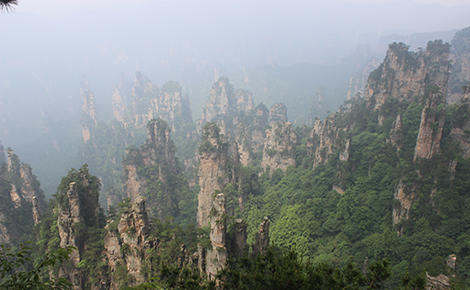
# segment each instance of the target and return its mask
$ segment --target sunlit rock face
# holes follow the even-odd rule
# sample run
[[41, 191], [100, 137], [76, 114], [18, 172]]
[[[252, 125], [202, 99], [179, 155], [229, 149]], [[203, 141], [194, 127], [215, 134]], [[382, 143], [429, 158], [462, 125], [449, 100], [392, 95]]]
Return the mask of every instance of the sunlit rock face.
[[[440, 144], [442, 136], [442, 132], [445, 124], [445, 111], [439, 112], [437, 111], [439, 102], [438, 96], [434, 96], [433, 98], [428, 98], [422, 112], [421, 121], [418, 135], [415, 148], [414, 161], [418, 159], [430, 159], [439, 152], [440, 148]], [[434, 128], [435, 121], [437, 124], [437, 128]]]
[[386, 99], [390, 96], [402, 100], [410, 100], [414, 97], [421, 97], [427, 94], [426, 90], [435, 87], [435, 91], [440, 93], [444, 101], [447, 93], [447, 84], [450, 67], [449, 50], [449, 46], [439, 41], [428, 42], [426, 50], [421, 50], [417, 52], [408, 52], [408, 46], [402, 43], [394, 43], [390, 45], [385, 58], [379, 68], [370, 74], [365, 92], [365, 96], [369, 101], [371, 106], [375, 109], [380, 109], [384, 104]]

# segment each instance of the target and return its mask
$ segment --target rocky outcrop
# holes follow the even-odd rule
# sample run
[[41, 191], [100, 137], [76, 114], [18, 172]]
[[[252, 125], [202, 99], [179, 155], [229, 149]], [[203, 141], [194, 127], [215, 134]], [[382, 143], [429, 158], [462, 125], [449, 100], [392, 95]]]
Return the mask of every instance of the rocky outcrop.
[[268, 217], [265, 217], [263, 221], [260, 224], [258, 232], [256, 234], [255, 239], [255, 243], [253, 246], [253, 252], [255, 255], [260, 254], [264, 254], [268, 248], [270, 239], [269, 238], [269, 229], [270, 223]]
[[210, 213], [213, 206], [213, 199], [215, 191], [221, 191], [229, 182], [231, 174], [230, 165], [230, 157], [228, 151], [228, 144], [215, 123], [208, 123], [204, 126], [201, 144], [199, 151], [199, 157], [200, 163], [198, 172], [200, 189], [198, 197], [198, 205], [197, 218], [198, 226], [201, 227], [208, 225]]
[[203, 108], [202, 116], [198, 124], [199, 132], [205, 123], [215, 121], [217, 116], [222, 115], [227, 115], [230, 109], [234, 109], [241, 105], [237, 101], [235, 97], [235, 92], [233, 86], [229, 82], [228, 78], [224, 77], [218, 79], [218, 81], [213, 84], [208, 100], [204, 109]]
[[426, 290], [447, 290], [451, 289], [451, 285], [448, 277], [442, 274], [436, 277], [434, 277], [430, 276], [426, 271], [426, 278], [427, 282], [426, 286]]
[[136, 72], [135, 82], [131, 97], [131, 123], [136, 127], [143, 127], [153, 118], [152, 105], [153, 100], [156, 99], [159, 93], [159, 89], [158, 86], [152, 84], [152, 82], [147, 78], [143, 76], [141, 72]]
[[114, 117], [121, 123], [126, 127], [128, 122], [126, 115], [128, 111], [127, 105], [124, 93], [123, 92], [119, 84], [119, 86], [114, 88], [112, 96], [112, 108]]
[[148, 133], [148, 138], [146, 142], [138, 148], [132, 148], [128, 150], [123, 161], [124, 177], [124, 188], [125, 192], [130, 199], [134, 201], [141, 197], [145, 197], [152, 216], [160, 218], [162, 220], [168, 215], [176, 216], [177, 212], [176, 197], [173, 192], [170, 192], [171, 185], [169, 184], [171, 176], [176, 176], [176, 171], [175, 146], [170, 136], [171, 129], [167, 126], [166, 122], [160, 119], [154, 119], [147, 125]]
[[0, 143], [0, 164], [2, 163], [6, 163], [7, 161], [5, 157], [5, 153], [4, 155], [5, 150], [1, 142]]
[[316, 120], [313, 125], [312, 131], [310, 133], [307, 144], [307, 148], [308, 154], [314, 158], [314, 162], [313, 166], [314, 168], [320, 164], [325, 164], [331, 155], [339, 150], [340, 152], [340, 161], [349, 161], [349, 149], [351, 144], [351, 140], [346, 138], [348, 130], [352, 129], [352, 124], [344, 128], [339, 128], [334, 125], [334, 119], [336, 115], [333, 114], [322, 122], [320, 120]]
[[244, 220], [242, 219], [236, 219], [235, 228], [235, 235], [233, 249], [233, 255], [237, 258], [238, 258], [242, 257], [246, 246], [247, 232], [247, 226]]
[[224, 194], [220, 193], [214, 198], [211, 211], [210, 220], [210, 234], [211, 248], [206, 250], [205, 257], [206, 261], [205, 266], [206, 273], [210, 279], [214, 279], [217, 274], [217, 272], [225, 268], [227, 264], [226, 234], [226, 198]]
[[415, 148], [414, 161], [418, 159], [429, 159], [440, 151], [440, 142], [442, 137], [442, 133], [445, 123], [445, 111], [438, 112], [439, 96], [436, 95], [431, 98], [427, 99], [421, 115], [421, 121], [419, 131]]
[[[126, 267], [126, 273], [132, 277], [132, 285], [125, 285], [130, 286], [141, 284], [147, 281], [141, 273], [142, 266], [146, 256], [146, 251], [152, 249], [154, 246], [153, 240], [149, 237], [151, 227], [146, 208], [146, 203], [144, 199], [138, 198], [134, 203], [124, 207], [118, 220], [109, 220], [106, 226], [107, 233], [105, 239], [104, 245], [106, 250], [107, 262], [112, 272], [115, 272], [118, 267]], [[109, 288], [114, 290], [119, 289], [120, 281], [123, 277], [111, 276], [111, 281], [109, 281]]]
[[127, 267], [127, 272], [134, 277], [135, 285], [143, 283], [144, 279], [140, 272], [142, 267], [142, 263], [146, 249], [149, 248], [149, 242], [147, 239], [149, 235], [149, 222], [145, 206], [145, 202], [142, 198], [138, 198], [132, 206], [131, 210], [126, 213], [123, 213], [118, 225], [118, 232], [119, 232], [122, 245], [127, 245], [127, 249], [124, 254], [125, 254], [124, 260]]
[[274, 126], [275, 123], [279, 122], [284, 123], [282, 122], [287, 122], [287, 108], [284, 104], [280, 103], [276, 103], [271, 107], [269, 115], [269, 122], [270, 126]]
[[288, 166], [296, 164], [296, 153], [295, 149], [296, 139], [297, 138], [290, 122], [275, 122], [272, 128], [266, 130], [266, 137], [263, 152], [263, 157], [261, 167], [265, 170], [270, 167], [270, 177], [273, 172], [279, 168], [285, 172]]
[[367, 84], [367, 81], [370, 74], [373, 71], [380, 65], [378, 58], [373, 57], [366, 62], [363, 69], [359, 72], [352, 76], [351, 76], [347, 94], [347, 99], [349, 100], [353, 98], [358, 95], [362, 96], [364, 94], [364, 90]]
[[397, 152], [400, 150], [403, 144], [403, 140], [404, 136], [403, 137], [402, 123], [402, 119], [400, 114], [398, 114], [394, 122], [390, 131], [390, 143], [397, 148]]
[[82, 136], [84, 143], [88, 143], [92, 137], [93, 131], [97, 124], [98, 123], [97, 118], [94, 95], [92, 92], [87, 90], [88, 91], [82, 91], [82, 117], [81, 122]]
[[447, 90], [447, 84], [450, 66], [449, 53], [449, 45], [441, 43], [443, 41], [435, 41], [429, 42], [425, 51], [409, 52], [409, 46], [402, 43], [394, 43], [390, 45], [383, 63], [374, 71], [370, 74], [365, 91], [365, 97], [375, 109], [380, 109], [383, 105], [389, 96], [402, 100], [406, 99], [409, 100], [416, 96], [421, 97], [425, 95], [428, 89], [434, 88], [439, 91], [445, 101]]
[[470, 83], [470, 27], [461, 30], [456, 33], [452, 41], [452, 45], [451, 54], [450, 58], [452, 59], [452, 71], [450, 76], [449, 85], [449, 95], [447, 99], [449, 103], [454, 103], [458, 102], [463, 92], [462, 87]]
[[[43, 209], [45, 205], [43, 193], [35, 176], [33, 175], [31, 167], [27, 164], [21, 162], [13, 150], [9, 149], [7, 163], [0, 164], [0, 193], [2, 200], [0, 207], [0, 212], [4, 212], [0, 216], [0, 243], [9, 244], [13, 247], [17, 242], [23, 232], [30, 230], [31, 227], [39, 222], [40, 213], [40, 209]], [[4, 214], [8, 210], [8, 216]]]
[[[394, 206], [392, 214], [392, 221], [393, 225], [397, 225], [400, 221], [408, 219], [412, 205], [416, 198], [415, 188], [410, 189], [406, 187], [402, 180], [400, 180], [397, 185], [394, 194], [394, 198], [399, 201], [399, 204]], [[398, 230], [399, 235], [401, 235], [401, 229]]]
[[60, 269], [59, 276], [66, 278], [73, 285], [73, 289], [82, 289], [84, 281], [84, 279], [77, 267], [81, 260], [80, 251], [83, 247], [75, 233], [75, 229], [78, 223], [84, 224], [85, 220], [84, 215], [83, 217], [76, 181], [69, 184], [69, 189], [67, 192], [67, 203], [61, 206], [59, 210], [59, 216], [57, 222], [60, 240], [60, 247], [74, 247], [70, 256], [70, 262], [72, 266], [71, 268], [63, 266]]

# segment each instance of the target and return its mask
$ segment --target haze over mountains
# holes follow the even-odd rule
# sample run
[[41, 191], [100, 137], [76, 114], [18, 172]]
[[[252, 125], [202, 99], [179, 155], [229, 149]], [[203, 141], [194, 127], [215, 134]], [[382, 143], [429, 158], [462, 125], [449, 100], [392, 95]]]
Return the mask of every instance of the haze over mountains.
[[[208, 96], [211, 85], [220, 76], [228, 76], [235, 86], [251, 90], [259, 100], [269, 105], [294, 98], [299, 101], [289, 107], [288, 115], [295, 124], [304, 122], [314, 91], [324, 90], [325, 109], [320, 117], [324, 117], [327, 110], [335, 111], [345, 98], [350, 76], [363, 68], [368, 59], [374, 56], [381, 61], [389, 42], [404, 41], [414, 47], [424, 47], [429, 39], [450, 40], [457, 29], [468, 26], [469, 5], [446, 7], [436, 4], [419, 4], [407, 1], [399, 1], [381, 4], [297, 1], [151, 1], [122, 10], [77, 11], [69, 14], [55, 14], [53, 18], [37, 14], [22, 12], [21, 2], [16, 12], [0, 16], [0, 26], [9, 28], [3, 30], [0, 46], [0, 138], [6, 147], [11, 147], [35, 168], [47, 154], [65, 153], [63, 148], [77, 143], [66, 133], [79, 129], [78, 122], [81, 111], [79, 77], [86, 74], [96, 98], [98, 114], [103, 121], [113, 119], [110, 108], [112, 88], [117, 85], [121, 71], [131, 83], [136, 71], [141, 71], [156, 84], [161, 85], [169, 79], [178, 81], [189, 98], [194, 117], [198, 118]], [[44, 179], [46, 175], [38, 171], [39, 179]], [[45, 133], [52, 133], [55, 137], [45, 137]], [[65, 167], [74, 165], [70, 160]], [[40, 147], [41, 142], [49, 144]]]

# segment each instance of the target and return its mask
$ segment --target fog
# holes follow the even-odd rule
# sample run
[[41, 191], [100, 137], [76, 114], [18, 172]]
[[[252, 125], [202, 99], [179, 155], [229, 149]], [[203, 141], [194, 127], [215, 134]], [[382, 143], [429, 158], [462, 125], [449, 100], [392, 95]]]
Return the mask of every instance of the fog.
[[[402, 41], [411, 45], [412, 49], [425, 46], [428, 40], [437, 38], [449, 42], [456, 30], [469, 26], [470, 4], [447, 6], [439, 4], [421, 4], [408, 1], [397, 1], [377, 4], [334, 1], [191, 1], [187, 0], [161, 1], [144, 1], [126, 8], [122, 0], [118, 9], [111, 9], [105, 4], [96, 10], [91, 7], [74, 11], [55, 9], [46, 5], [38, 8], [38, 13], [26, 12], [21, 9], [23, 1], [19, 0], [17, 12], [0, 14], [0, 139], [5, 147], [12, 147], [24, 162], [30, 163], [45, 186], [46, 195], [50, 195], [60, 175], [70, 166], [76, 166], [69, 150], [77, 151], [81, 141], [79, 122], [81, 111], [79, 77], [86, 74], [96, 97], [99, 119], [111, 121], [111, 93], [122, 72], [130, 83], [136, 71], [142, 71], [155, 84], [160, 86], [167, 80], [177, 80], [189, 96], [194, 120], [199, 118], [212, 83], [217, 76], [227, 75], [234, 86], [253, 90], [255, 103], [262, 101], [268, 105], [292, 97], [292, 104], [287, 104], [290, 119], [298, 125], [306, 118], [302, 103], [295, 108], [296, 95], [313, 95], [318, 87], [324, 88], [330, 111], [334, 111], [345, 98], [350, 75], [361, 70], [368, 59], [375, 57], [381, 62], [389, 42]], [[241, 76], [247, 72], [256, 80], [267, 74], [272, 78], [290, 78], [288, 84], [297, 90], [290, 96], [276, 94], [274, 85], [271, 93], [264, 93]]]

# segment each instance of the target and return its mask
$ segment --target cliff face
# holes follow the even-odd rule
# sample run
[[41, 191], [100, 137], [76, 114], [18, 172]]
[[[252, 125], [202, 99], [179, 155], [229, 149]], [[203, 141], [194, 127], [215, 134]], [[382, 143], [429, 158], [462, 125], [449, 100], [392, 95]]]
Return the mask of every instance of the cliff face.
[[82, 136], [84, 143], [88, 143], [92, 137], [92, 132], [93, 128], [97, 126], [97, 116], [96, 112], [94, 94], [90, 91], [83, 91], [82, 94], [82, 121], [81, 119]]
[[315, 121], [307, 143], [308, 155], [314, 157], [314, 168], [320, 164], [325, 164], [333, 153], [340, 151], [340, 161], [349, 161], [349, 154], [350, 140], [345, 137], [347, 132], [352, 129], [352, 126], [348, 126], [344, 128], [339, 128], [334, 125], [334, 119], [335, 115], [332, 115], [326, 119], [322, 123], [319, 119]]
[[159, 119], [150, 121], [147, 127], [148, 131], [148, 138], [145, 144], [137, 148], [130, 149], [123, 160], [124, 178], [125, 176], [124, 187], [128, 197], [133, 201], [141, 197], [147, 198], [148, 205], [151, 215], [163, 219], [168, 215], [176, 216], [177, 211], [176, 198], [173, 193], [169, 189], [170, 185], [169, 183], [176, 174], [175, 146], [170, 136], [171, 129], [167, 125], [165, 121]]
[[452, 41], [451, 60], [452, 58], [452, 70], [449, 82], [449, 92], [448, 103], [454, 103], [458, 102], [462, 94], [462, 86], [468, 85], [470, 82], [470, 27], [461, 30], [456, 33]]
[[347, 94], [347, 99], [349, 100], [358, 95], [363, 95], [365, 87], [366, 87], [368, 78], [371, 72], [375, 70], [380, 65], [379, 60], [374, 57], [367, 61], [362, 71], [355, 74], [355, 75], [351, 76]]
[[276, 103], [271, 107], [269, 115], [269, 122], [270, 126], [274, 126], [275, 123], [280, 122], [287, 122], [287, 108], [284, 104], [280, 103]]
[[210, 227], [211, 231], [210, 234], [211, 248], [206, 251], [205, 256], [206, 261], [205, 268], [208, 277], [212, 279], [218, 274], [216, 273], [227, 266], [226, 232], [226, 216], [225, 218], [226, 210], [226, 198], [224, 194], [220, 193], [214, 198], [212, 205], [210, 221]]
[[2, 163], [6, 163], [7, 161], [5, 157], [5, 153], [4, 155], [5, 150], [1, 142], [0, 143], [0, 164]]
[[296, 160], [296, 153], [295, 149], [296, 139], [297, 138], [290, 122], [276, 122], [271, 129], [266, 129], [266, 137], [264, 145], [263, 156], [261, 167], [265, 170], [270, 167], [270, 177], [274, 171], [279, 168], [285, 172], [288, 166], [293, 165], [295, 166]]
[[[424, 159], [429, 159], [440, 151], [440, 144], [442, 136], [442, 132], [445, 124], [445, 111], [438, 112], [439, 95], [436, 95], [431, 98], [427, 99], [424, 107], [422, 113], [420, 126], [415, 148], [414, 161], [419, 158]], [[438, 122], [436, 127], [435, 122]]]
[[221, 191], [229, 182], [229, 178], [231, 174], [230, 167], [230, 156], [228, 152], [228, 144], [225, 140], [216, 124], [212, 123], [209, 123], [204, 126], [201, 144], [199, 151], [199, 157], [200, 163], [198, 172], [200, 191], [198, 197], [198, 205], [197, 218], [198, 226], [202, 227], [207, 225], [209, 221], [209, 217], [213, 204], [213, 196], [216, 191]]
[[131, 117], [132, 115], [131, 122], [136, 127], [142, 127], [146, 125], [153, 117], [151, 106], [153, 99], [157, 98], [159, 91], [158, 86], [152, 84], [150, 80], [145, 77], [139, 71], [136, 74], [134, 87], [132, 91], [131, 100], [131, 110], [132, 108]]
[[32, 173], [31, 167], [27, 164], [21, 162], [13, 150], [8, 150], [8, 158], [7, 163], [0, 163], [0, 195], [2, 198], [2, 203], [0, 206], [0, 244], [16, 245], [23, 238], [20, 233], [29, 231], [31, 227], [39, 222], [40, 213], [44, 208], [45, 204], [44, 200], [44, 196], [39, 186], [39, 183], [36, 178]]
[[[142, 263], [145, 258], [146, 250], [151, 249], [153, 245], [149, 237], [150, 230], [149, 221], [146, 210], [145, 202], [142, 198], [138, 198], [126, 211], [122, 213], [119, 221], [111, 220], [106, 227], [108, 232], [105, 241], [106, 255], [111, 269], [114, 273], [119, 265], [125, 265], [128, 275], [132, 276], [133, 284], [128, 286], [137, 285], [146, 282], [141, 273]], [[119, 289], [115, 279], [111, 279], [111, 289]], [[112, 223], [117, 223], [117, 229], [112, 228]]]
[[445, 100], [447, 89], [447, 83], [450, 66], [449, 55], [449, 44], [442, 44], [442, 41], [429, 42], [425, 51], [411, 52], [408, 51], [409, 47], [402, 43], [394, 43], [390, 45], [385, 58], [379, 68], [370, 74], [365, 92], [365, 96], [370, 102], [374, 109], [379, 109], [384, 105], [386, 98], [390, 96], [402, 100], [406, 99], [410, 100], [415, 96], [421, 97], [425, 95], [427, 89], [433, 87], [437, 88]]
[[76, 224], [84, 224], [85, 220], [84, 216], [82, 214], [82, 210], [76, 182], [72, 182], [67, 192], [67, 204], [60, 208], [59, 215], [57, 222], [60, 240], [60, 247], [75, 247], [70, 256], [70, 261], [73, 267], [69, 268], [62, 266], [59, 273], [60, 276], [66, 278], [73, 285], [74, 290], [82, 289], [84, 281], [84, 279], [77, 267], [80, 261], [81, 261], [80, 252], [83, 248], [83, 246], [77, 238], [75, 233], [75, 229], [78, 225]]

